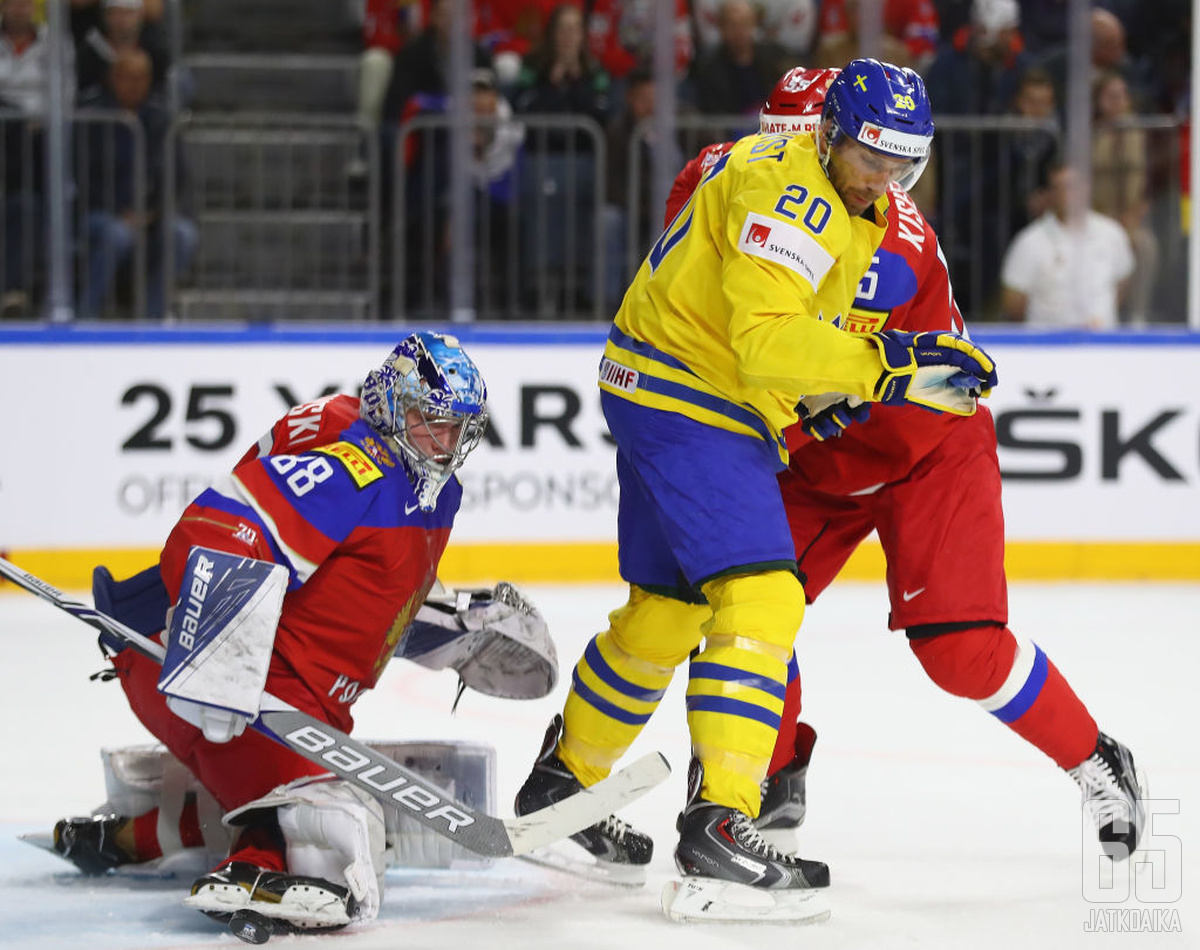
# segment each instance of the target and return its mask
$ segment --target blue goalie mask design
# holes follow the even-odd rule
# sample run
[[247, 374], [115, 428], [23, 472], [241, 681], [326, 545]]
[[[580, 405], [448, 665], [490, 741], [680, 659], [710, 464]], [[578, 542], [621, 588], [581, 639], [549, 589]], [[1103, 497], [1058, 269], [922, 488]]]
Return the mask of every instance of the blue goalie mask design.
[[397, 345], [380, 369], [370, 371], [363, 385], [359, 415], [400, 450], [412, 478], [421, 510], [433, 511], [439, 492], [483, 436], [488, 420], [486, 387], [478, 369], [454, 337], [427, 331], [413, 333]]
[[930, 103], [923, 80], [914, 70], [870, 59], [855, 59], [844, 68], [828, 89], [822, 114], [822, 164], [827, 166], [830, 154], [843, 136], [883, 155], [912, 160], [912, 167], [896, 180], [904, 189], [912, 189], [928, 163], [934, 129]]

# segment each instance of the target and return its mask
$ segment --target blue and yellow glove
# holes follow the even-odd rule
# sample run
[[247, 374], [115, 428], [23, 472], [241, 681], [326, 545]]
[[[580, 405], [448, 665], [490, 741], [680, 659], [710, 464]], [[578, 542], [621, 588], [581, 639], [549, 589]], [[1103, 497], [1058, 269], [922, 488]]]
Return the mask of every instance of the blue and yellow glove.
[[869, 416], [870, 404], [858, 398], [841, 393], [828, 393], [815, 396], [802, 397], [797, 407], [801, 431], [818, 442], [839, 437], [850, 424], [865, 422]]
[[875, 387], [874, 401], [887, 405], [917, 405], [936, 411], [968, 416], [975, 412], [977, 399], [989, 395], [998, 382], [994, 361], [980, 348], [964, 337], [952, 332], [914, 332], [887, 330], [869, 335], [879, 348], [883, 371]]

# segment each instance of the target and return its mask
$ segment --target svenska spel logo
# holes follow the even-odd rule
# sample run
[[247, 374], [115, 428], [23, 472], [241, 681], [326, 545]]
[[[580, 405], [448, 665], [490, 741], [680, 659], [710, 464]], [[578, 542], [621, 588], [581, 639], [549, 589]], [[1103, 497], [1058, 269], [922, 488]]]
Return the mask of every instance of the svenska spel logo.
[[771, 228], [765, 224], [756, 223], [751, 225], [747, 237], [749, 242], [765, 246], [771, 232]]

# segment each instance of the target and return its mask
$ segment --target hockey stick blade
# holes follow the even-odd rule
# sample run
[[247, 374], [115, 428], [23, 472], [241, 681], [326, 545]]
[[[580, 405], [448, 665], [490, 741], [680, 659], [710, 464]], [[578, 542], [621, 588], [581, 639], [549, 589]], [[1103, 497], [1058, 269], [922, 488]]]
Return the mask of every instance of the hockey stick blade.
[[[607, 817], [662, 782], [671, 772], [664, 757], [654, 752], [587, 789], [539, 811], [517, 818], [503, 819], [480, 812], [456, 800], [422, 776], [342, 732], [265, 692], [258, 718], [249, 724], [252, 728], [424, 824], [433, 831], [475, 853], [489, 857], [517, 856], [564, 838]], [[22, 588], [97, 629], [115, 635], [143, 655], [161, 664], [166, 651], [158, 642], [140, 634], [111, 617], [72, 598], [0, 556], [0, 574]]]

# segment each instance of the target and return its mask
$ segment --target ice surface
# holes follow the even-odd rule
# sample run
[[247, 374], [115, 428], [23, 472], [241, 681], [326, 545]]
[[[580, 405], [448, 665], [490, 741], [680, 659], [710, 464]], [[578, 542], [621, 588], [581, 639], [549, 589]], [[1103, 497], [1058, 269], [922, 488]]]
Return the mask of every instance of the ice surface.
[[[1182, 839], [1183, 898], [1173, 905], [1182, 933], [1091, 933], [1083, 929], [1093, 907], [1127, 909], [1155, 904], [1090, 904], [1082, 897], [1083, 829], [1076, 786], [1050, 762], [973, 704], [946, 695], [929, 683], [900, 635], [886, 631], [887, 602], [881, 585], [834, 585], [809, 612], [799, 638], [806, 716], [820, 734], [809, 778], [809, 818], [802, 832], [803, 854], [830, 862], [833, 878], [831, 920], [809, 927], [672, 924], [658, 911], [658, 890], [673, 874], [674, 819], [683, 799], [687, 744], [680, 676], [633, 751], [662, 750], [676, 769], [669, 781], [629, 809], [625, 817], [654, 834], [658, 845], [646, 888], [629, 890], [588, 882], [511, 859], [474, 871], [390, 872], [381, 920], [337, 935], [275, 938], [269, 946], [332, 944], [341, 949], [624, 948], [953, 948], [1200, 948], [1200, 909], [1195, 878], [1200, 777], [1200, 724], [1194, 692], [1200, 657], [1200, 585], [1014, 585], [1010, 626], [1041, 645], [1089, 706], [1101, 727], [1130, 746], [1150, 777], [1152, 797], [1179, 800], [1179, 816], [1160, 815], [1155, 831]], [[60, 860], [16, 840], [19, 833], [48, 830], [59, 816], [87, 811], [105, 798], [98, 749], [148, 741], [116, 684], [87, 681], [103, 665], [88, 627], [11, 586], [0, 594], [0, 636], [5, 650], [2, 714], [7, 753], [0, 789], [0, 946], [42, 950], [245, 946], [213, 923], [179, 904], [188, 881], [85, 880]], [[562, 684], [551, 697], [531, 702], [498, 701], [468, 691], [451, 717], [455, 678], [397, 660], [356, 709], [360, 738], [484, 738], [498, 747], [500, 805], [506, 810], [540, 743], [545, 724], [561, 706], [573, 662], [623, 594], [615, 587], [532, 587], [527, 591], [545, 612], [558, 643]]]

